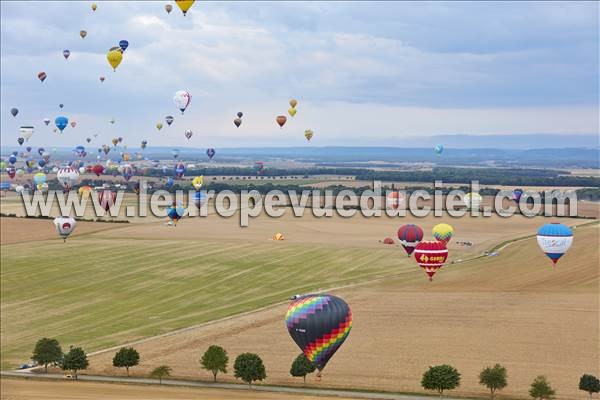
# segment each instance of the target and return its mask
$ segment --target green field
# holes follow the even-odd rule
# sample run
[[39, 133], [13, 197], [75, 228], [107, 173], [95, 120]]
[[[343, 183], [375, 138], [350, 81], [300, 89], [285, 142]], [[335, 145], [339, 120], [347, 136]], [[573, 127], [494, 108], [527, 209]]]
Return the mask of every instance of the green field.
[[3, 245], [1, 254], [2, 368], [13, 366], [28, 359], [37, 339], [46, 336], [57, 338], [63, 346], [82, 345], [89, 352], [139, 338], [158, 334], [283, 301], [293, 294], [357, 282], [370, 278], [396, 274], [415, 267], [408, 258], [399, 256], [401, 249], [385, 248], [370, 250], [270, 242], [264, 243], [186, 240], [171, 240], [167, 237], [155, 240], [91, 234], [70, 238], [66, 244], [56, 240]]

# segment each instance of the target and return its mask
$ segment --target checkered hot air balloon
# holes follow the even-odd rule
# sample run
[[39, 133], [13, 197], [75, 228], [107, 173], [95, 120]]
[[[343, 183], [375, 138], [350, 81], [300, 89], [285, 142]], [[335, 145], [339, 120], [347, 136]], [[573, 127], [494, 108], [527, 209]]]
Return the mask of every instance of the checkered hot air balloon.
[[422, 269], [428, 274], [430, 282], [432, 280], [433, 276], [444, 264], [448, 256], [448, 250], [444, 242], [438, 241], [424, 241], [417, 244], [414, 251], [415, 260]]
[[552, 261], [554, 266], [558, 261], [568, 250], [571, 246], [573, 241], [573, 234], [570, 228], [564, 224], [556, 223], [550, 223], [542, 226], [537, 233], [537, 241], [540, 248]]
[[398, 239], [408, 255], [410, 257], [418, 243], [422, 240], [424, 235], [423, 230], [419, 226], [412, 224], [408, 224], [400, 227], [397, 233]]
[[310, 294], [294, 297], [285, 316], [285, 321], [288, 331], [295, 342], [303, 352], [308, 360], [314, 364], [320, 373], [330, 359], [344, 342], [348, 336], [352, 326], [352, 314], [347, 302], [335, 296], [327, 294]]

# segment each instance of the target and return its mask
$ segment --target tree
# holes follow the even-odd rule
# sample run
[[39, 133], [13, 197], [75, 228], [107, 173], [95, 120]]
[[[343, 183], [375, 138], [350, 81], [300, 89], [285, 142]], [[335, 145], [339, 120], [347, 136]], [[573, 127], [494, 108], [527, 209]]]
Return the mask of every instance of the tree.
[[460, 385], [460, 373], [452, 366], [444, 364], [432, 367], [430, 366], [428, 371], [426, 371], [423, 375], [421, 383], [422, 387], [427, 390], [436, 390], [442, 399], [444, 390], [449, 390], [454, 389]]
[[129, 376], [129, 368], [138, 365], [140, 357], [138, 351], [131, 347], [123, 347], [116, 353], [113, 359], [113, 366], [120, 368], [125, 367], [127, 372], [127, 376]]
[[530, 396], [535, 399], [544, 400], [549, 400], [554, 399], [555, 391], [550, 385], [547, 381], [545, 376], [537, 376], [532, 383], [529, 392]]
[[61, 360], [62, 356], [62, 351], [61, 347], [59, 343], [56, 339], [42, 338], [37, 342], [35, 347], [31, 358], [39, 364], [44, 365], [46, 374], [48, 372], [47, 368], [49, 364], [53, 364], [57, 363]]
[[89, 363], [86, 354], [82, 348], [78, 347], [71, 347], [68, 353], [64, 354], [60, 367], [64, 370], [71, 370], [76, 380], [77, 378], [77, 371], [84, 370], [88, 367]]
[[302, 354], [298, 355], [291, 365], [290, 374], [295, 377], [303, 377], [305, 383], [306, 380], [306, 375], [315, 371], [316, 367], [314, 364], [307, 359], [304, 353], [300, 353]]
[[487, 367], [480, 372], [479, 379], [480, 384], [485, 386], [490, 390], [492, 400], [494, 397], [496, 390], [501, 390], [507, 386], [507, 372], [506, 368], [499, 364], [495, 364], [494, 367]]
[[249, 353], [243, 353], [237, 357], [234, 363], [234, 373], [236, 378], [240, 378], [251, 386], [252, 382], [259, 380], [260, 381], [266, 378], [266, 371], [262, 359], [257, 354]]
[[168, 366], [166, 365], [162, 365], [158, 367], [157, 367], [151, 372], [150, 377], [152, 378], [159, 379], [159, 384], [162, 384], [162, 380], [163, 378], [171, 376], [172, 369]]
[[202, 368], [206, 370], [211, 371], [213, 375], [213, 381], [216, 382], [218, 372], [227, 373], [228, 357], [226, 350], [219, 346], [215, 345], [211, 345], [206, 351], [201, 358], [200, 361]]
[[600, 380], [596, 377], [592, 375], [585, 374], [581, 376], [579, 384], [579, 389], [588, 392], [591, 400], [593, 393], [600, 393]]

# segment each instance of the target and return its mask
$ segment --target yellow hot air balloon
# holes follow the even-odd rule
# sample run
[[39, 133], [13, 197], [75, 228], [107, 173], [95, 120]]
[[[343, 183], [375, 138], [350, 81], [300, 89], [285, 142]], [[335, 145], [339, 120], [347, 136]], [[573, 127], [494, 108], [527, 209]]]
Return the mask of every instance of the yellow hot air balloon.
[[182, 11], [184, 16], [186, 15], [187, 11], [191, 8], [195, 1], [196, 0], [175, 0], [176, 3]]
[[91, 6], [92, 10], [95, 11], [96, 11], [97, 7], [96, 3], [93, 3]]
[[445, 223], [441, 223], [434, 226], [432, 232], [436, 240], [444, 243], [448, 243], [454, 234], [454, 230], [452, 226]]
[[196, 176], [192, 181], [192, 185], [196, 190], [200, 190], [203, 184], [203, 176]]
[[122, 157], [123, 161], [129, 161], [131, 158], [131, 154], [129, 153], [123, 153]]
[[304, 134], [305, 138], [309, 141], [311, 140], [314, 134], [314, 133], [311, 129], [307, 129]]
[[85, 197], [89, 195], [93, 189], [91, 186], [82, 186], [78, 189], [78, 193], [81, 197]]
[[122, 50], [118, 47], [112, 47], [107, 54], [107, 59], [110, 65], [113, 67], [114, 71], [116, 71], [116, 69], [121, 62], [123, 57]]
[[163, 125], [161, 122], [159, 122], [156, 124], [156, 128], [160, 131], [162, 129]]
[[292, 107], [293, 108], [288, 109], [288, 111], [289, 115], [293, 117], [295, 116], [297, 111], [296, 109]]
[[292, 99], [289, 102], [290, 106], [293, 108], [295, 108], [296, 107], [298, 102], [296, 101], [298, 100]]

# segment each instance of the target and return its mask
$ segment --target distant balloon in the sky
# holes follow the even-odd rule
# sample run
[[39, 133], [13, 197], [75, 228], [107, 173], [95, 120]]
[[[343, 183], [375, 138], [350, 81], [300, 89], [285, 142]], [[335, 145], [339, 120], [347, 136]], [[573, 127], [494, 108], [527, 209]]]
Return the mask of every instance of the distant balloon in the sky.
[[159, 131], [163, 128], [163, 124], [161, 122], [157, 122], [159, 123], [156, 123], [156, 127]]
[[296, 109], [292, 107], [293, 108], [288, 109], [288, 112], [290, 116], [294, 117], [296, 115], [297, 111]]
[[105, 81], [105, 77], [104, 76], [100, 76], [99, 79], [102, 83], [103, 82]]
[[109, 63], [113, 68], [114, 72], [121, 62], [123, 57], [122, 50], [118, 47], [112, 47], [108, 52], [106, 56]]
[[184, 134], [188, 140], [192, 137], [193, 133], [191, 130], [186, 130]]
[[19, 130], [20, 134], [20, 136], [26, 139], [27, 140], [29, 140], [33, 134], [34, 132], [34, 127], [32, 126], [21, 126]]
[[170, 116], [166, 116], [165, 119], [166, 123], [170, 126], [173, 122], [174, 121], [174, 117]]
[[296, 101], [298, 100], [292, 99], [289, 101], [289, 105], [293, 108], [295, 108], [296, 107], [298, 102]]
[[63, 57], [66, 59], [68, 59], [70, 55], [70, 51], [68, 49], [64, 49], [66, 50], [63, 50]]
[[441, 155], [444, 149], [444, 146], [442, 145], [437, 145], [434, 147], [434, 151], [437, 155]]
[[11, 110], [10, 111], [13, 117], [17, 117], [16, 116], [19, 112], [20, 111], [16, 108], [11, 108]]
[[87, 143], [90, 143], [92, 139], [89, 137], [87, 137], [86, 140]]
[[237, 115], [238, 118], [242, 118], [243, 117], [243, 113], [242, 112], [238, 112]]
[[165, 11], [166, 9], [167, 13], [170, 13], [172, 10], [172, 5], [170, 4], [166, 4], [165, 7]]
[[50, 118], [44, 118], [43, 123], [44, 121], [45, 125], [49, 125], [50, 121], [51, 122]]
[[304, 134], [305, 138], [309, 141], [311, 140], [314, 134], [314, 133], [311, 129], [307, 129]]
[[61, 116], [60, 116], [55, 119], [55, 123], [56, 127], [60, 130], [61, 134], [62, 132], [66, 127], [67, 126], [69, 121], [67, 117]]
[[141, 143], [141, 149], [145, 149], [147, 145], [147, 141], [146, 140], [142, 140]]
[[64, 104], [60, 103], [59, 105], [59, 109], [60, 107], [62, 109], [64, 106]]
[[25, 139], [21, 137], [20, 136], [17, 140], [17, 142], [20, 144], [18, 145], [22, 145], [24, 143]]
[[173, 149], [172, 152], [173, 157], [176, 159], [179, 157], [180, 151], [179, 149]]
[[46, 73], [42, 71], [43, 72], [38, 73], [37, 78], [38, 76], [38, 78], [42, 83], [46, 79], [47, 75]]
[[187, 11], [191, 8], [195, 1], [196, 0], [175, 0], [176, 3], [182, 11], [184, 16], [186, 16]]
[[112, 118], [111, 118], [109, 122], [112, 124], [114, 124], [116, 121], [114, 117]]
[[285, 116], [281, 115], [279, 116], [277, 116], [276, 119], [277, 124], [282, 128], [285, 123], [286, 123], [287, 119]]
[[239, 127], [242, 123], [242, 119], [238, 117], [239, 118], [235, 118], [234, 121], [235, 126], [239, 128]]
[[81, 30], [80, 33], [81, 38], [84, 39], [87, 35], [87, 31], [83, 30]]
[[126, 40], [122, 40], [119, 42], [119, 46], [123, 52], [128, 48], [129, 44], [130, 43]]
[[71, 121], [70, 124], [74, 129], [76, 127], [77, 123], [76, 121]]
[[208, 148], [206, 152], [206, 153], [210, 160], [212, 160], [212, 159], [216, 153], [215, 149], [213, 148]]
[[97, 4], [95, 3], [94, 2], [91, 6], [92, 11], [93, 11], [95, 12], [97, 8]]
[[183, 114], [189, 105], [191, 101], [191, 95], [188, 91], [184, 90], [180, 90], [175, 93], [175, 94], [173, 98], [174, 103], [181, 112]]

